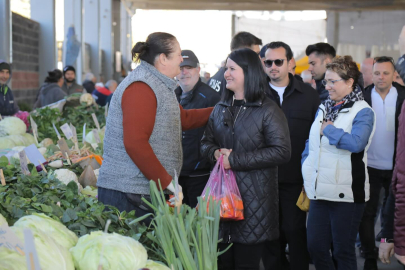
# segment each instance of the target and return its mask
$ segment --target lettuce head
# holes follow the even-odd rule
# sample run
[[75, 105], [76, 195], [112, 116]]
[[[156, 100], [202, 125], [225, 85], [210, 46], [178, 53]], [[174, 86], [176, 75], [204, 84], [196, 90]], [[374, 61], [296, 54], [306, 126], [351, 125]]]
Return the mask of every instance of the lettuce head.
[[75, 233], [71, 231], [64, 225], [60, 222], [53, 219], [43, 214], [34, 213], [34, 214], [22, 217], [14, 225], [14, 227], [21, 228], [28, 228], [34, 231], [41, 231], [53, 239], [57, 243], [68, 250], [76, 244], [78, 240], [78, 238]]
[[104, 247], [103, 253], [101, 258], [101, 262], [103, 269], [126, 270], [137, 270], [144, 267], [147, 261], [147, 253], [145, 248], [137, 241], [132, 238], [123, 236], [115, 233], [110, 234], [99, 231], [97, 231], [90, 234], [82, 236], [75, 247], [71, 248], [70, 251], [73, 257], [74, 263], [77, 270], [97, 269], [100, 262], [100, 255]]
[[[40, 264], [42, 270], [74, 270], [74, 264], [71, 255], [67, 249], [58, 244], [49, 236], [48, 236], [43, 232], [39, 230], [32, 230], [34, 241]], [[26, 262], [26, 257], [21, 255], [15, 251], [2, 246], [0, 249], [0, 270], [23, 270], [27, 269]], [[24, 243], [24, 228], [12, 227], [11, 228], [18, 238]]]
[[143, 268], [146, 268], [150, 270], [171, 270], [171, 269], [167, 267], [167, 266], [160, 262], [156, 262], [151, 260], [148, 260], [145, 267]]
[[5, 117], [4, 119], [0, 121], [0, 137], [2, 137], [10, 135], [21, 135], [25, 133], [26, 133], [27, 126], [25, 124], [22, 120], [17, 117]]

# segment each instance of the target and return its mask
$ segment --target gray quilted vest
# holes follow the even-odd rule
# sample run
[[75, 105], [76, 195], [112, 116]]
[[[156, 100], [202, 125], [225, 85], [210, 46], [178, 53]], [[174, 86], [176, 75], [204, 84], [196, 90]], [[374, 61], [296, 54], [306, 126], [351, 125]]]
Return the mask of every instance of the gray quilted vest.
[[143, 82], [150, 86], [155, 94], [157, 102], [157, 109], [154, 127], [149, 142], [156, 156], [168, 173], [173, 177], [175, 169], [179, 174], [183, 161], [181, 137], [181, 119], [179, 106], [174, 91], [176, 86], [176, 82], [158, 71], [155, 67], [143, 61], [142, 60], [140, 65], [125, 78], [115, 91], [110, 104], [104, 140], [104, 152], [103, 156], [104, 160], [101, 167], [97, 185], [103, 188], [115, 190], [128, 193], [149, 195], [149, 181], [138, 168], [127, 153], [124, 145], [123, 136], [123, 119], [121, 103], [122, 97], [128, 86], [134, 82], [139, 81]]

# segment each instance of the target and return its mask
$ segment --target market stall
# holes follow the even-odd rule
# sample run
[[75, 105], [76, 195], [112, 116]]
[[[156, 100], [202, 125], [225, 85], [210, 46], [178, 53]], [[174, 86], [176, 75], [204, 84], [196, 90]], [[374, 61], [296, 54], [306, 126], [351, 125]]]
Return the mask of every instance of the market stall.
[[153, 270], [174, 269], [217, 269], [217, 258], [219, 254], [217, 250], [220, 211], [218, 202], [209, 202], [200, 198], [200, 207], [198, 211], [185, 205], [172, 206], [165, 200], [165, 196], [157, 187], [155, 182], [151, 181], [151, 206], [154, 210], [153, 221], [149, 227], [142, 222], [147, 216], [138, 217], [135, 212], [119, 212], [116, 208], [102, 204], [97, 199], [97, 187], [98, 169], [102, 166], [103, 140], [108, 109], [99, 107], [88, 96], [76, 95], [67, 98], [65, 103], [39, 109], [30, 114], [28, 127], [20, 118], [10, 117], [0, 120], [0, 253], [1, 269], [40, 269], [69, 269], [149, 269]]

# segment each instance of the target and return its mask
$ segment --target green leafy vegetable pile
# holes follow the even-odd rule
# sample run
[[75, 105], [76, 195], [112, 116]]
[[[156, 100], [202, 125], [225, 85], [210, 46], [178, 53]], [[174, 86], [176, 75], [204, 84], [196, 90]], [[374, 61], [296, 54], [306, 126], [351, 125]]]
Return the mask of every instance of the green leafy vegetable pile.
[[[36, 123], [38, 127], [38, 133], [39, 141], [46, 138], [50, 138], [51, 139], [55, 142], [58, 140], [57, 136], [53, 128], [52, 123], [57, 123], [59, 119], [60, 119], [62, 115], [59, 111], [58, 109], [52, 109], [48, 107], [44, 107], [44, 108], [37, 109], [36, 111], [30, 114], [30, 115]], [[61, 130], [58, 131], [61, 132]]]
[[86, 122], [86, 133], [90, 132], [91, 130], [96, 128], [96, 126], [91, 115], [95, 113], [101, 127], [105, 125], [106, 120], [104, 115], [105, 111], [104, 108], [100, 108], [95, 105], [88, 106], [83, 104], [75, 107], [65, 106], [62, 113], [59, 112], [59, 109], [46, 107], [40, 108], [30, 114], [30, 115], [37, 124], [38, 126], [38, 133], [40, 140], [47, 138], [52, 139], [55, 143], [58, 139], [57, 136], [52, 125], [53, 122], [61, 135], [62, 133], [59, 126], [65, 123], [71, 123], [75, 126], [77, 134], [78, 140], [81, 141], [83, 132], [83, 126]]
[[[76, 183], [72, 181], [67, 186], [53, 176], [48, 166], [48, 175], [44, 172], [38, 173], [32, 163], [28, 165], [31, 172], [29, 176], [21, 174], [19, 167], [9, 163], [7, 157], [0, 157], [0, 168], [3, 170], [6, 181], [6, 186], [0, 186], [0, 214], [4, 216], [8, 222], [10, 227], [21, 217], [35, 213], [43, 213], [52, 218], [60, 221], [79, 237], [94, 231], [104, 230], [107, 220], [110, 219], [111, 223], [108, 229], [110, 233], [114, 232], [122, 235], [131, 237], [141, 242], [148, 251], [151, 250], [160, 249], [150, 239], [154, 232], [142, 223], [129, 224], [135, 219], [135, 211], [127, 212], [120, 212], [117, 208], [110, 206], [106, 206], [95, 198], [86, 196], [78, 193]], [[151, 252], [149, 259], [156, 259]]]

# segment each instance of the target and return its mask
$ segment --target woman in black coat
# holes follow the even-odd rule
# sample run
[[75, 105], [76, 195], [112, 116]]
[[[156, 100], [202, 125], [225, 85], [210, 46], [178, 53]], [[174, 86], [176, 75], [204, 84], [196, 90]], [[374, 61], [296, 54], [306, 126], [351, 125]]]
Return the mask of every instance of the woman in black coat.
[[[216, 106], [210, 117], [202, 142], [201, 153], [213, 163], [223, 154], [224, 167], [234, 171], [243, 202], [245, 219], [241, 221], [230, 221], [221, 223], [221, 237], [224, 243], [233, 243], [232, 248], [219, 258], [219, 269], [259, 269], [259, 264], [265, 247], [274, 246], [274, 250], [278, 249], [279, 227], [277, 166], [290, 160], [290, 139], [287, 122], [283, 113], [277, 105], [263, 94], [267, 84], [261, 62], [256, 53], [249, 49], [240, 49], [232, 52], [227, 59], [225, 77], [227, 83], [220, 102]], [[272, 269], [277, 269], [275, 265]]]

